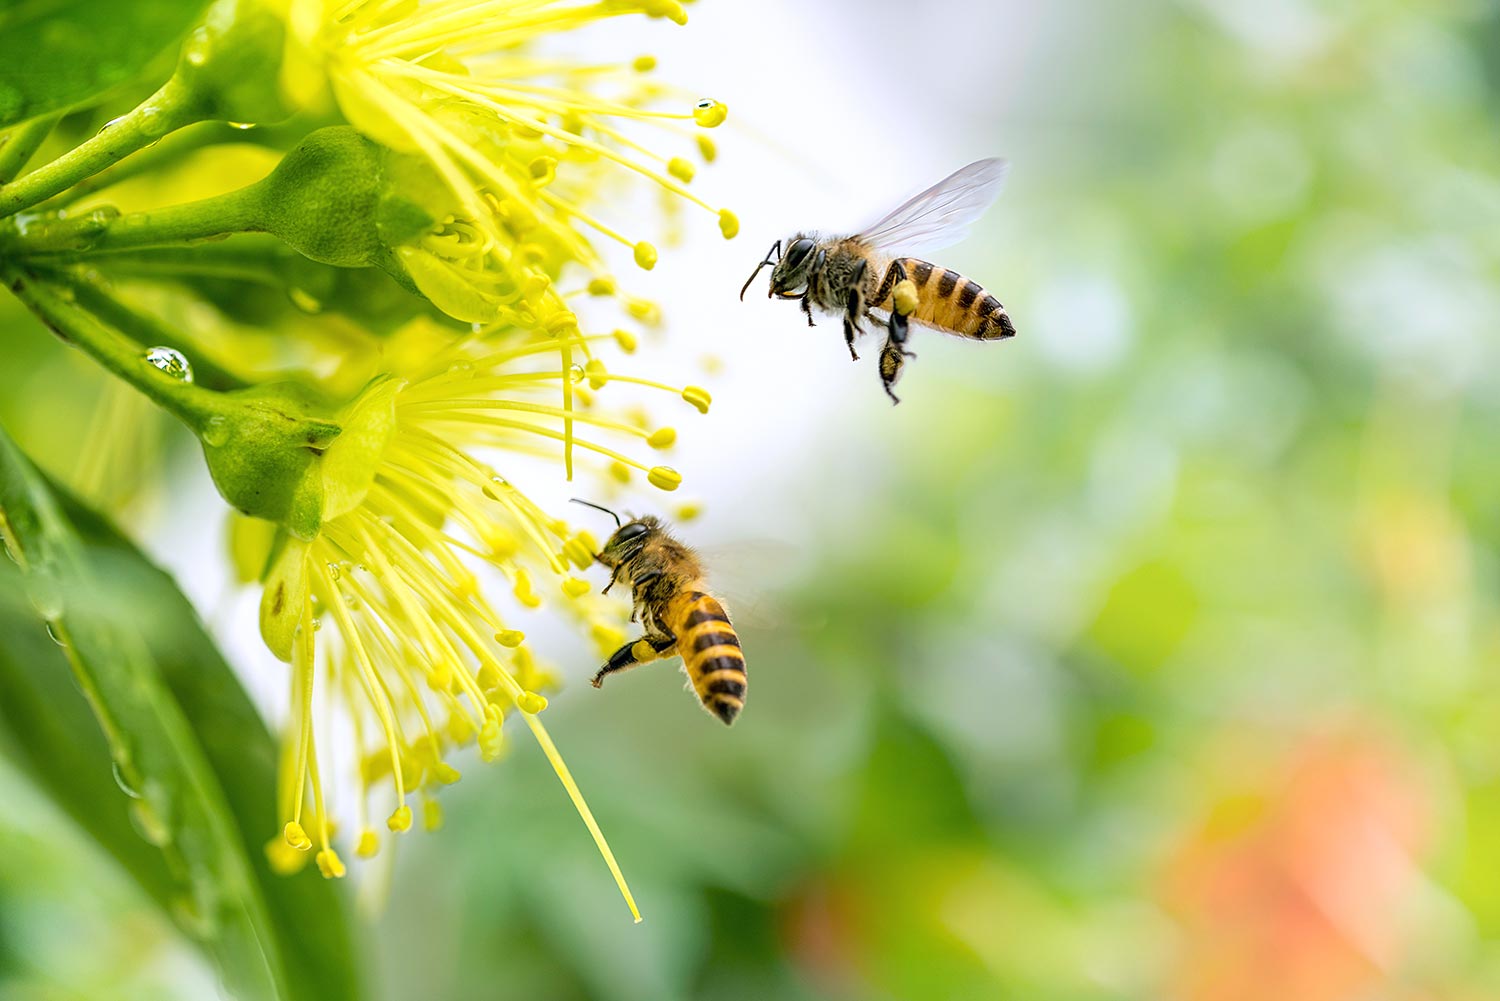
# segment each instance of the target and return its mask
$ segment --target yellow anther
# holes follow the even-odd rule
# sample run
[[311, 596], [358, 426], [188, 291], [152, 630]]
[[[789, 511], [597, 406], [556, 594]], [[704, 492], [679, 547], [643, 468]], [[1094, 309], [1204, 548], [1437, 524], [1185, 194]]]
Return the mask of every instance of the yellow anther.
[[707, 390], [701, 387], [689, 386], [683, 389], [681, 395], [684, 400], [694, 406], [700, 413], [707, 414], [712, 401], [711, 396]]
[[439, 783], [445, 785], [451, 785], [459, 781], [461, 777], [461, 772], [446, 762], [438, 761], [433, 768], [433, 777]]
[[596, 390], [603, 388], [608, 379], [608, 373], [604, 363], [599, 359], [593, 358], [585, 366], [585, 373], [592, 388]]
[[739, 234], [740, 224], [736, 214], [728, 209], [720, 209], [719, 214], [719, 223], [721, 231], [725, 239], [732, 239]]
[[676, 510], [676, 518], [680, 521], [686, 522], [694, 520], [703, 514], [703, 506], [701, 502], [695, 501], [688, 501], [678, 506]]
[[617, 628], [601, 621], [596, 621], [590, 625], [590, 633], [597, 646], [606, 653], [611, 653], [624, 642], [625, 634]]
[[538, 156], [529, 162], [528, 169], [534, 181], [543, 186], [550, 184], [556, 177], [557, 160], [550, 156]]
[[648, 16], [656, 18], [666, 18], [679, 25], [687, 24], [688, 17], [687, 12], [679, 0], [646, 0], [642, 9]]
[[561, 586], [565, 595], [571, 598], [578, 598], [589, 593], [593, 589], [588, 581], [575, 577], [568, 577], [563, 582]]
[[723, 124], [727, 117], [727, 106], [713, 98], [704, 98], [697, 102], [693, 110], [693, 118], [698, 125], [705, 128], [715, 128]]
[[648, 481], [653, 485], [665, 491], [674, 491], [679, 487], [682, 481], [681, 474], [669, 467], [659, 466], [652, 468], [648, 474]]
[[717, 157], [717, 148], [715, 142], [709, 137], [705, 135], [699, 134], [696, 139], [700, 154], [706, 162], [713, 163]]
[[379, 838], [375, 831], [370, 829], [365, 829], [359, 836], [355, 850], [357, 856], [364, 859], [373, 858], [379, 851]]
[[302, 869], [306, 861], [306, 854], [287, 844], [283, 837], [274, 837], [264, 846], [268, 863], [275, 874], [286, 876], [293, 875]]
[[392, 832], [397, 833], [408, 831], [412, 824], [412, 812], [409, 805], [403, 804], [387, 818], [387, 826]]
[[531, 691], [525, 691], [517, 698], [517, 705], [520, 710], [530, 715], [538, 714], [547, 708], [548, 702], [544, 696]]
[[488, 546], [491, 560], [499, 562], [503, 562], [513, 557], [520, 549], [519, 539], [509, 531], [494, 525], [489, 525], [484, 528], [484, 541]]
[[616, 461], [609, 466], [609, 472], [613, 479], [623, 484], [630, 482], [632, 472], [631, 467], [622, 462]]
[[913, 280], [907, 278], [897, 283], [892, 293], [894, 307], [900, 315], [907, 316], [915, 311], [919, 303], [918, 288]]
[[346, 875], [346, 869], [336, 852], [331, 848], [325, 848], [317, 853], [315, 860], [322, 875], [327, 879], [341, 878]]
[[440, 803], [434, 799], [426, 799], [423, 804], [423, 822], [425, 830], [430, 832], [439, 830], [443, 826], [444, 818]]
[[643, 73], [649, 72], [655, 69], [657, 65], [657, 58], [652, 55], [642, 55], [633, 60], [632, 67], [636, 72]]
[[596, 539], [585, 529], [566, 541], [562, 549], [562, 556], [579, 569], [587, 569], [594, 563], [595, 554], [599, 552], [599, 547]]
[[613, 295], [617, 290], [617, 286], [612, 278], [605, 276], [600, 276], [591, 279], [587, 287], [588, 294], [596, 297]]
[[515, 570], [515, 579], [513, 587], [513, 593], [517, 600], [527, 607], [536, 608], [542, 604], [540, 597], [534, 592], [529, 573], [523, 568]]
[[650, 242], [642, 241], [634, 245], [634, 259], [636, 264], [643, 269], [649, 271], [653, 269], [658, 259], [658, 251]]
[[576, 314], [568, 310], [563, 310], [553, 315], [545, 322], [544, 326], [548, 333], [555, 337], [566, 334], [576, 333], [580, 324]]
[[638, 345], [638, 341], [635, 335], [629, 331], [618, 329], [613, 332], [614, 339], [621, 350], [627, 354], [634, 353]]
[[501, 721], [494, 716], [487, 718], [479, 733], [478, 744], [482, 760], [487, 762], [494, 761], [502, 755], [504, 750], [504, 739]]
[[695, 176], [696, 168], [691, 162], [681, 157], [674, 157], [668, 161], [667, 168], [669, 173], [685, 183], [691, 182]]
[[649, 300], [632, 298], [626, 301], [627, 312], [634, 318], [646, 324], [654, 326], [660, 324], [662, 317], [661, 307]]
[[648, 436], [647, 441], [648, 445], [655, 449], [666, 449], [675, 443], [678, 434], [672, 427], [665, 427], [657, 430]]
[[283, 837], [286, 844], [299, 851], [307, 851], [313, 844], [302, 826], [297, 821], [288, 821], [285, 826], [283, 832]]
[[471, 741], [474, 735], [474, 725], [466, 714], [459, 712], [450, 712], [447, 723], [447, 733], [455, 746], [462, 746]]
[[524, 642], [525, 638], [524, 633], [518, 630], [503, 630], [495, 633], [495, 639], [503, 646], [509, 648], [514, 648], [519, 646]]

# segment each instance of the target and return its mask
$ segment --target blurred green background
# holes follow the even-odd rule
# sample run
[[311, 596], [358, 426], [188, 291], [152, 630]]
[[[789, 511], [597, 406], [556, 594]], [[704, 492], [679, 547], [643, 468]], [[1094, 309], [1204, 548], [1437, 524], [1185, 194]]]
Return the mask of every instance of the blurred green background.
[[[446, 829], [407, 840], [393, 866], [364, 872], [361, 945], [377, 997], [587, 999], [1186, 999], [1190, 1001], [1461, 1000], [1500, 997], [1500, 287], [1500, 9], [1494, 2], [1152, 3], [1060, 6], [1031, 18], [1026, 77], [1002, 106], [976, 96], [973, 128], [993, 130], [1020, 165], [993, 238], [982, 228], [952, 259], [1004, 298], [1022, 334], [999, 348], [921, 343], [894, 420], [824, 426], [795, 460], [808, 473], [783, 485], [816, 539], [796, 582], [770, 581], [776, 620], [742, 627], [755, 692], [743, 721], [727, 733], [692, 709], [675, 670], [645, 669], [601, 698], [574, 686], [548, 720], [629, 874], [648, 920], [633, 929], [543, 758], [522, 740], [505, 765], [471, 769], [445, 799]], [[0, 762], [0, 998], [202, 998], [214, 979], [143, 898], [48, 805]], [[4, 424], [66, 477], [100, 380], [4, 303]], [[884, 406], [873, 371], [837, 369], [864, 416]], [[953, 31], [951, 19], [912, 30], [935, 47]], [[791, 32], [792, 12], [778, 4], [764, 18]], [[859, 483], [858, 504], [823, 484]]]

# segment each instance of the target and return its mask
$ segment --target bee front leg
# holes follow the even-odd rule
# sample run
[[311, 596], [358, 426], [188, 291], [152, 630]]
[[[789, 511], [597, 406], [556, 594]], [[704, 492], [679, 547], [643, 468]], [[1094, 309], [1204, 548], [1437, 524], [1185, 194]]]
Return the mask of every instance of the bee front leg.
[[857, 321], [864, 315], [865, 307], [863, 281], [868, 265], [866, 261], [861, 260], [853, 280], [845, 302], [844, 327], [844, 337], [852, 359], [857, 361], [859, 357], [854, 346], [855, 336], [861, 332]]
[[800, 307], [806, 316], [809, 327], [816, 327], [813, 319], [811, 303], [809, 294], [804, 294], [800, 299]]
[[598, 671], [592, 680], [593, 687], [600, 688], [607, 675], [659, 659], [667, 655], [676, 644], [675, 637], [652, 638], [647, 635], [625, 644], [613, 653], [602, 668]]

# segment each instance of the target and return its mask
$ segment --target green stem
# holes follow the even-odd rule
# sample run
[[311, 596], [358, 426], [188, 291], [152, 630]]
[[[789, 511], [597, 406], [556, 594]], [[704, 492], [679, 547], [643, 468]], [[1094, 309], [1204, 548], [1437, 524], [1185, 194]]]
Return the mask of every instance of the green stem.
[[11, 180], [25, 167], [31, 157], [46, 139], [61, 116], [48, 115], [16, 127], [0, 150], [0, 186]]
[[187, 244], [237, 233], [264, 231], [260, 185], [254, 185], [219, 196], [149, 212], [120, 216], [112, 210], [100, 209], [79, 217], [28, 219], [25, 224], [0, 227], [0, 254], [29, 258], [57, 255], [75, 256], [83, 254]]
[[107, 124], [99, 133], [71, 151], [15, 181], [0, 186], [0, 217], [9, 216], [34, 205], [111, 166], [128, 155], [153, 144], [167, 134], [204, 118], [202, 103], [175, 77], [133, 110]]
[[0, 268], [0, 277], [10, 289], [43, 323], [63, 340], [80, 348], [104, 368], [134, 387], [200, 435], [217, 418], [221, 418], [232, 409], [232, 404], [213, 391], [180, 380], [146, 362], [140, 347], [109, 328], [38, 276], [15, 266]]

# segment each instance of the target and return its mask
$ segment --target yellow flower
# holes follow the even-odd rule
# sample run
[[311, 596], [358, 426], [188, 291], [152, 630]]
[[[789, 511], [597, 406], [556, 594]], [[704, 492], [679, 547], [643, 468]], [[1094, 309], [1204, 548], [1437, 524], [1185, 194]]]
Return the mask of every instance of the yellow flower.
[[[591, 565], [598, 541], [546, 512], [497, 463], [516, 456], [552, 456], [566, 418], [607, 436], [647, 446], [666, 435], [594, 410], [573, 415], [546, 402], [557, 384], [587, 379], [584, 368], [558, 368], [559, 339], [582, 353], [615, 335], [482, 332], [454, 344], [448, 332], [424, 319], [395, 335], [389, 356], [423, 358], [423, 362], [374, 381], [341, 415], [343, 431], [324, 455], [324, 521], [317, 537], [303, 542], [283, 533], [268, 561], [261, 624], [269, 646], [292, 664], [292, 718], [282, 765], [281, 811], [286, 846], [305, 853], [316, 848], [320, 870], [331, 878], [344, 872], [333, 842], [316, 735], [315, 690], [342, 706], [353, 730], [356, 856], [372, 856], [379, 845], [371, 804], [391, 790], [386, 827], [398, 833], [412, 826], [409, 796], [421, 796], [427, 818], [438, 816], [426, 803], [434, 789], [459, 779], [447, 757], [453, 749], [476, 743], [487, 760], [503, 751], [503, 725], [518, 712], [543, 748], [630, 901], [617, 866], [576, 786], [536, 714], [547, 704], [538, 691], [554, 684], [505, 610], [485, 597], [476, 569], [496, 572], [510, 582], [513, 606], [528, 608], [557, 599], [602, 643], [615, 640], [610, 611], [573, 572]], [[602, 473], [619, 464], [668, 489], [681, 478], [587, 434], [574, 440]], [[624, 373], [609, 373], [608, 384], [655, 388], [671, 399], [683, 390]]]

